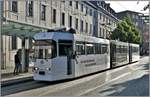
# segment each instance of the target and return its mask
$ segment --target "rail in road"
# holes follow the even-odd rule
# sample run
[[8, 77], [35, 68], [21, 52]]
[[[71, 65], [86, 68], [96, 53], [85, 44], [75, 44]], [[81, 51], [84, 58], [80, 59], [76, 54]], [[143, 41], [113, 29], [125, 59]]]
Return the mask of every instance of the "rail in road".
[[[60, 87], [63, 88], [64, 88], [67, 86], [70, 86], [69, 83], [73, 83], [72, 85], [76, 83], [76, 84], [80, 83], [90, 80], [94, 79], [97, 75], [98, 77], [100, 73], [101, 77], [106, 75], [107, 74], [103, 71], [101, 72], [99, 72], [84, 76], [68, 80], [64, 80], [51, 82], [35, 81], [32, 79], [27, 80], [23, 81], [20, 81], [16, 83], [17, 82], [13, 82], [6, 84], [2, 85], [1, 88], [1, 92], [2, 90], [1, 95], [3, 96], [10, 95], [16, 93], [23, 92], [21, 91], [26, 91], [34, 89], [42, 88], [48, 86], [49, 86], [53, 88], [54, 84], [56, 89], [57, 87], [58, 91], [60, 89], [59, 85], [62, 86], [66, 86], [64, 87]], [[102, 83], [106, 80], [104, 80], [100, 83]]]
[[[1, 91], [2, 96], [21, 96], [62, 96], [62, 94], [66, 96], [75, 95], [79, 95], [83, 93], [89, 89], [90, 88], [92, 88], [104, 83], [110, 80], [117, 78], [118, 76], [126, 74], [132, 70], [133, 70], [134, 65], [132, 64], [131, 63], [132, 67], [131, 69], [130, 65], [125, 66], [121, 67], [111, 70], [105, 72], [97, 73], [92, 75], [79, 78], [70, 80], [59, 81], [53, 82], [47, 82], [31, 81], [24, 82], [16, 84], [8, 85], [10, 86], [5, 86], [1, 88], [2, 92]], [[72, 93], [75, 92], [76, 90], [76, 93]], [[51, 91], [46, 91], [49, 90]], [[66, 92], [67, 91], [69, 92]]]

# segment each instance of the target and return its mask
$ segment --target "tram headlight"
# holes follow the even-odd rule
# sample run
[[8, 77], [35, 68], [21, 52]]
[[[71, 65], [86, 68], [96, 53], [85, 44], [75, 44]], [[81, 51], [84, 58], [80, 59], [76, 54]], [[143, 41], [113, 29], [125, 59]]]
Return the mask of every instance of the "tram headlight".
[[34, 67], [34, 71], [36, 71], [40, 69], [38, 67]]
[[46, 70], [50, 71], [50, 68], [46, 68]]

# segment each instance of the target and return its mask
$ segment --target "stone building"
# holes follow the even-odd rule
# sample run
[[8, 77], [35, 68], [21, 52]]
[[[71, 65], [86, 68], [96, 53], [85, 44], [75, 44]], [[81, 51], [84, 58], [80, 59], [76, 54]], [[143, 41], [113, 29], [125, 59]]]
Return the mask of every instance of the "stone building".
[[109, 40], [111, 32], [112, 31], [116, 28], [116, 25], [119, 20], [118, 20], [116, 12], [110, 7], [110, 4], [103, 1], [90, 1], [90, 3], [94, 4], [96, 6], [97, 14], [97, 23], [96, 25], [98, 30], [97, 31], [95, 34], [95, 36], [102, 38], [108, 38]]
[[2, 52], [2, 62], [1, 66], [3, 71], [4, 70], [13, 71], [14, 65], [14, 56], [19, 49], [22, 54], [21, 55], [22, 71], [25, 71], [24, 67], [25, 69], [30, 64], [29, 53], [32, 48], [32, 44], [33, 40], [32, 38], [35, 33], [46, 31], [49, 29], [52, 29], [66, 27], [67, 29], [72, 28], [76, 29], [77, 34], [80, 34], [94, 36], [104, 38], [109, 38], [109, 35], [116, 25], [117, 20], [115, 16], [116, 16], [116, 14], [112, 8], [110, 8], [109, 4], [107, 4], [103, 1], [104, 2], [84, 1], [71, 1], [49, 0], [3, 0], [1, 2], [3, 6], [1, 6], [2, 10], [2, 15], [3, 19], [2, 24], [1, 48]]

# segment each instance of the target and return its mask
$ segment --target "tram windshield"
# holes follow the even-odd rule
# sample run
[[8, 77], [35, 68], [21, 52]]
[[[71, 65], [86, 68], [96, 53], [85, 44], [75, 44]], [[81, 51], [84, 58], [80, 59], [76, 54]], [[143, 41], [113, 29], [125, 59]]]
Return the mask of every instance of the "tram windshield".
[[34, 44], [35, 50], [34, 55], [36, 59], [50, 59], [56, 57], [57, 53], [56, 42], [52, 40], [36, 40]]

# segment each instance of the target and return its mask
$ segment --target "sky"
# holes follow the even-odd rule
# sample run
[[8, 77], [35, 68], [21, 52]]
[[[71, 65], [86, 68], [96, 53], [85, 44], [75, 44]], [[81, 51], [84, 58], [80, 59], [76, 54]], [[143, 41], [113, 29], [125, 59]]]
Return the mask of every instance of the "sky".
[[141, 1], [139, 0], [139, 2], [137, 1], [107, 1], [105, 2], [110, 3], [111, 8], [112, 8], [117, 12], [124, 11], [125, 10], [129, 10], [137, 12], [142, 12], [140, 13], [148, 14], [149, 12], [149, 10], [144, 11], [140, 11], [144, 9], [142, 8], [146, 7], [144, 6], [148, 4], [148, 1]]

